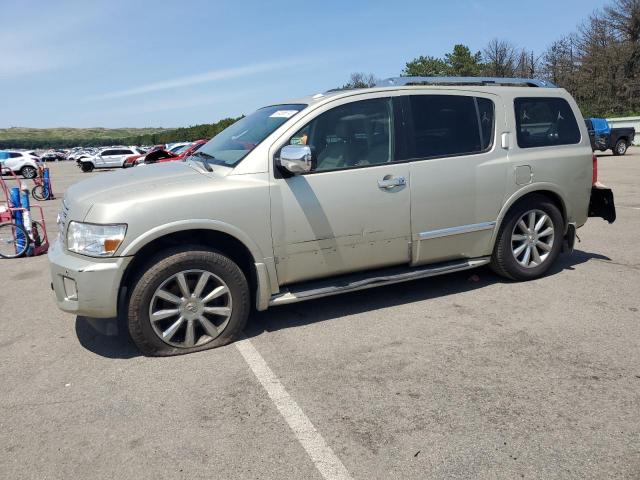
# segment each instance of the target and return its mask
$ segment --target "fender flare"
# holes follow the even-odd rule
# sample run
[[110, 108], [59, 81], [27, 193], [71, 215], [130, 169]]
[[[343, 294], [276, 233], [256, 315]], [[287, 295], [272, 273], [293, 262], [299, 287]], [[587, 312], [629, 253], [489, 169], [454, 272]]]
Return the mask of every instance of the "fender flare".
[[139, 236], [122, 251], [118, 256], [130, 256], [134, 255], [142, 248], [149, 243], [164, 236], [174, 233], [191, 230], [205, 230], [216, 231], [230, 235], [243, 244], [249, 251], [255, 262], [262, 263], [265, 258], [259, 248], [248, 235], [238, 228], [230, 224], [216, 220], [206, 219], [191, 219], [172, 222], [155, 227]]
[[[266, 258], [252, 239], [240, 229], [228, 223], [207, 219], [191, 219], [172, 222], [158, 226], [146, 232], [138, 237], [121, 252], [118, 256], [133, 256], [144, 247], [153, 241], [170, 234], [180, 232], [192, 230], [207, 230], [226, 234], [234, 238], [246, 247], [253, 260], [257, 281], [256, 306], [257, 310], [266, 310], [272, 291], [272, 283], [271, 274]], [[275, 275], [275, 271], [271, 272]]]
[[512, 206], [525, 196], [532, 193], [549, 191], [555, 194], [560, 200], [562, 208], [561, 212], [566, 221], [565, 222], [565, 231], [569, 223], [570, 213], [567, 208], [567, 204], [564, 193], [558, 185], [552, 183], [544, 182], [542, 183], [535, 183], [527, 185], [513, 193], [504, 203], [497, 218], [496, 223], [491, 239], [491, 243], [492, 249], [495, 244], [496, 239], [504, 218]]

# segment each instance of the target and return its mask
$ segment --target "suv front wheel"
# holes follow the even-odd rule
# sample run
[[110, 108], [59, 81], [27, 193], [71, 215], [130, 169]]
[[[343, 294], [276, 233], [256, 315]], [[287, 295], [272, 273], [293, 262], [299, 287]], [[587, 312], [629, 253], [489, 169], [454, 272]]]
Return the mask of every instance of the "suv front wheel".
[[139, 276], [133, 287], [128, 306], [128, 327], [132, 340], [145, 355], [158, 356], [168, 356], [194, 352], [224, 345], [235, 339], [245, 326], [250, 309], [250, 295], [247, 281], [241, 269], [230, 259], [222, 254], [197, 247], [168, 250], [148, 263], [151, 267]]
[[503, 221], [499, 231], [491, 261], [491, 267], [496, 273], [507, 278], [520, 281], [533, 279], [543, 276], [549, 269], [558, 256], [562, 246], [564, 227], [564, 223], [562, 215], [557, 207], [545, 197], [537, 195], [532, 195], [513, 206]]

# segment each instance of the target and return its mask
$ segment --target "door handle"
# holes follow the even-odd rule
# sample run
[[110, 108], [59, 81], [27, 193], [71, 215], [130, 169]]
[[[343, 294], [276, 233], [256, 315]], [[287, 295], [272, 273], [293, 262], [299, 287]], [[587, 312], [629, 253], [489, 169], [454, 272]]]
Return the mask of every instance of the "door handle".
[[403, 177], [393, 177], [387, 174], [382, 180], [378, 180], [377, 184], [379, 188], [384, 189], [390, 189], [398, 186], [402, 186], [406, 185], [406, 179]]

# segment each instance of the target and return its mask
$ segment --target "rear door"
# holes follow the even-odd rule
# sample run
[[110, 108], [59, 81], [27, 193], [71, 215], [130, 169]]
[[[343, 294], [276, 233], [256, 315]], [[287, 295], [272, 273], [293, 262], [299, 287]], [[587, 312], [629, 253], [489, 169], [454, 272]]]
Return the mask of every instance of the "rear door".
[[472, 258], [488, 255], [491, 251], [490, 241], [504, 198], [509, 167], [507, 152], [498, 141], [506, 128], [503, 102], [492, 94], [456, 92], [443, 94], [439, 92], [419, 92], [405, 98], [405, 120], [408, 125], [407, 156], [410, 160], [412, 247], [412, 263], [416, 265], [460, 258]]

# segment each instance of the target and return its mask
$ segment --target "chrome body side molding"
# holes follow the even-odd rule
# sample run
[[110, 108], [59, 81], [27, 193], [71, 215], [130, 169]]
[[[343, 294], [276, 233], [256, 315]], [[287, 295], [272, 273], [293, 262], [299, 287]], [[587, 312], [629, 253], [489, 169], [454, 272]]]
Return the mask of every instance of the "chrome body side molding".
[[419, 233], [419, 239], [422, 240], [443, 237], [453, 235], [463, 234], [493, 229], [496, 224], [495, 220], [492, 222], [486, 222], [480, 223], [447, 228], [423, 232]]

